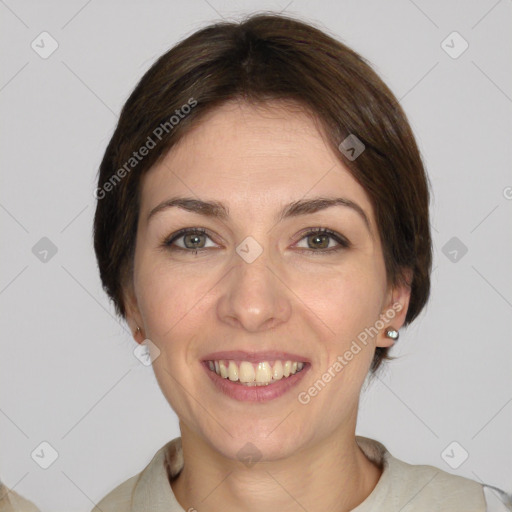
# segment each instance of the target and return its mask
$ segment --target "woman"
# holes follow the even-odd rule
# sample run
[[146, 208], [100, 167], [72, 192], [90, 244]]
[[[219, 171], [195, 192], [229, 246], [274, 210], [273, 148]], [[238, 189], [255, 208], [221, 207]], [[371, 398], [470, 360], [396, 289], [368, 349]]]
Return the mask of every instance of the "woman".
[[405, 115], [394, 96], [361, 56], [313, 26], [280, 15], [256, 15], [240, 23], [220, 23], [198, 31], [163, 55], [142, 78], [125, 105], [102, 162], [96, 194], [95, 247], [103, 286], [132, 330], [135, 341], [147, 350], [161, 389], [179, 419], [181, 436], [160, 449], [146, 468], [108, 494], [94, 510], [111, 511], [322, 510], [367, 512], [381, 510], [486, 511], [489, 487], [430, 466], [410, 465], [393, 457], [380, 442], [355, 435], [359, 395], [368, 372], [374, 375], [399, 337], [399, 330], [417, 317], [427, 301], [430, 289], [431, 249], [428, 182], [417, 146]]

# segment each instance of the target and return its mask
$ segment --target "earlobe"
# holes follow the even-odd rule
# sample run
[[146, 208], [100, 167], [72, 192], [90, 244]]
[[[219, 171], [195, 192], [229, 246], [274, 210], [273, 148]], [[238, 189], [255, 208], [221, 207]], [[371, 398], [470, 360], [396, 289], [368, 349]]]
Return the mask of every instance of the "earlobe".
[[128, 325], [132, 333], [132, 336], [137, 343], [139, 344], [143, 343], [146, 338], [142, 327], [140, 327], [138, 322], [136, 320], [134, 323], [133, 317], [128, 318], [128, 315], [126, 319], [128, 324]]
[[142, 319], [132, 286], [131, 286], [123, 291], [123, 298], [125, 306], [125, 319], [129, 327], [135, 341], [140, 344], [144, 341], [145, 337], [142, 327], [143, 324]]
[[138, 325], [133, 333], [133, 337], [137, 343], [141, 344], [146, 339], [142, 330]]
[[404, 272], [404, 279], [398, 284], [392, 287], [388, 296], [388, 300], [381, 317], [385, 324], [384, 328], [382, 329], [377, 338], [377, 346], [389, 348], [395, 344], [398, 340], [400, 335], [399, 330], [404, 324], [406, 319], [410, 298], [411, 289], [410, 285], [412, 276], [412, 271], [408, 270]]

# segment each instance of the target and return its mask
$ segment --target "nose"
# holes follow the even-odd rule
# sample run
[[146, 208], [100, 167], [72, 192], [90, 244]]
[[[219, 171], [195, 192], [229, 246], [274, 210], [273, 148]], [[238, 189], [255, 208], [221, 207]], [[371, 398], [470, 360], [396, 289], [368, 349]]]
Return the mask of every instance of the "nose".
[[292, 294], [277, 270], [270, 263], [265, 250], [256, 260], [249, 263], [245, 261], [237, 255], [234, 256], [234, 267], [225, 278], [223, 291], [217, 305], [217, 313], [221, 321], [251, 332], [257, 332], [276, 327], [289, 319], [291, 312], [291, 306], [290, 299]]

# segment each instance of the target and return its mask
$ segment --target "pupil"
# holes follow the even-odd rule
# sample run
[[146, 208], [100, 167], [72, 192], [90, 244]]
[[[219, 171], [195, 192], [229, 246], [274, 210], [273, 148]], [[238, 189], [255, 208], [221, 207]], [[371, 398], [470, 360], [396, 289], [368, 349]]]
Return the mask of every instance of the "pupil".
[[[193, 245], [196, 244], [200, 244], [200, 235], [194, 234], [196, 235], [189, 235], [189, 240]], [[191, 247], [194, 248], [198, 248], [196, 247]]]
[[321, 240], [323, 239], [325, 241], [326, 236], [324, 235], [312, 235], [313, 237], [313, 243], [314, 245], [318, 243], [323, 247], [325, 246], [325, 243], [322, 245]]

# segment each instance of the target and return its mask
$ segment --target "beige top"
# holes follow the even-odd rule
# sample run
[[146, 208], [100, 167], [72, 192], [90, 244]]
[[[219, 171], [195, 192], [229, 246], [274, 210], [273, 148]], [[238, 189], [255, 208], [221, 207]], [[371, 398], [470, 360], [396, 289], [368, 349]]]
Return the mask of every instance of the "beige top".
[[[351, 512], [397, 511], [408, 512], [432, 512], [436, 511], [451, 512], [487, 512], [483, 486], [475, 481], [445, 472], [435, 467], [426, 465], [410, 465], [393, 457], [381, 443], [365, 437], [356, 436], [357, 443], [368, 458], [381, 466], [383, 472], [376, 486], [368, 497]], [[162, 447], [143, 471], [124, 482], [113, 490], [99, 502], [92, 512], [185, 512], [174, 495], [169, 479], [175, 477], [183, 468], [183, 456], [180, 436]]]
[[0, 512], [39, 512], [39, 509], [30, 501], [26, 499], [17, 493], [13, 490], [8, 488], [0, 481]]
[[[382, 444], [372, 439], [356, 436], [356, 440], [367, 457], [382, 467], [383, 473], [372, 493], [359, 505], [352, 512], [446, 512], [503, 512], [512, 511], [512, 496], [495, 487], [485, 484], [481, 485], [472, 480], [452, 475], [432, 466], [407, 464], [393, 457]], [[177, 438], [163, 445], [143, 471], [118, 486], [99, 502], [91, 512], [185, 512], [174, 496], [169, 480], [177, 475], [183, 467], [183, 456], [181, 446], [181, 438]], [[38, 508], [32, 503], [4, 485], [0, 481], [0, 512], [39, 512]]]

